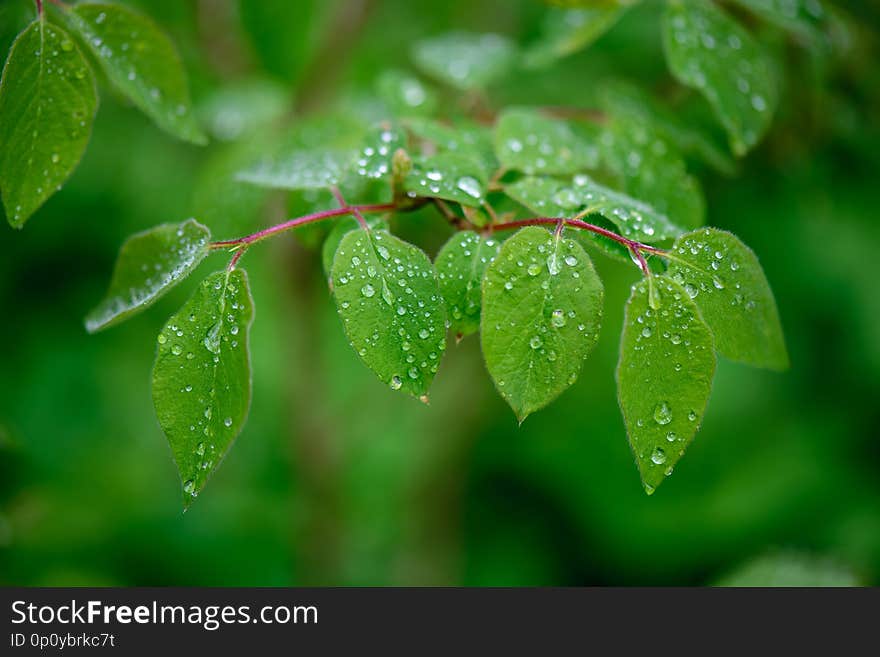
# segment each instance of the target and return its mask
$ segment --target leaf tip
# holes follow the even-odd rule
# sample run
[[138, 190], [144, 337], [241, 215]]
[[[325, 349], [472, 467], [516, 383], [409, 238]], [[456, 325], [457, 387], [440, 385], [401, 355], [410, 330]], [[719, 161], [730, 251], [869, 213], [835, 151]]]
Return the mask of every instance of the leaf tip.
[[421, 402], [426, 405], [430, 405], [430, 402], [429, 397], [426, 393], [418, 397], [418, 399]]

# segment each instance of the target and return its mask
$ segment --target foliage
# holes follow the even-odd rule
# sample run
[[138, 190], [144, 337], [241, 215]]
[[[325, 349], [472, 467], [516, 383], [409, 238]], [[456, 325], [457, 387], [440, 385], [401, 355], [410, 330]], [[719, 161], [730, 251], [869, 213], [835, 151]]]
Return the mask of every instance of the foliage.
[[[725, 152], [700, 129], [622, 88], [610, 89], [599, 109], [510, 106], [494, 112], [487, 103], [492, 87], [524, 68], [545, 67], [599, 39], [633, 3], [612, 2], [549, 10], [539, 39], [524, 49], [507, 36], [456, 31], [419, 40], [412, 48], [412, 63], [439, 87], [402, 72], [386, 72], [377, 82], [371, 110], [345, 117], [303, 117], [279, 130], [270, 148], [233, 157], [222, 167], [223, 187], [246, 185], [298, 194], [330, 193], [338, 208], [314, 207], [304, 215], [240, 237], [211, 241], [211, 230], [196, 221], [162, 226], [131, 238], [123, 247], [106, 299], [85, 320], [89, 331], [107, 327], [151, 305], [195, 269], [209, 253], [233, 252], [227, 269], [211, 274], [161, 332], [153, 377], [153, 402], [178, 466], [186, 505], [202, 488], [241, 429], [250, 404], [249, 328], [253, 310], [241, 258], [255, 243], [324, 219], [341, 218], [322, 246], [324, 265], [346, 336], [361, 360], [386, 386], [426, 401], [451, 329], [458, 337], [479, 330], [487, 372], [520, 421], [550, 403], [575, 382], [600, 334], [604, 289], [585, 247], [618, 257], [630, 257], [641, 273], [626, 306], [617, 377], [619, 403], [645, 490], [650, 494], [670, 473], [701, 424], [715, 371], [715, 353], [760, 367], [783, 370], [789, 362], [772, 291], [754, 253], [732, 234], [703, 226], [706, 212], [703, 191], [688, 162], [694, 155], [721, 169], [756, 146], [768, 130], [779, 99], [778, 64], [760, 38], [714, 2], [668, 0], [661, 30], [670, 75], [703, 96], [728, 137], [732, 153]], [[185, 75], [171, 41], [145, 16], [119, 5], [84, 4], [45, 7], [14, 43], [0, 86], [1, 188], [9, 222], [18, 228], [69, 177], [85, 148], [96, 106], [93, 60], [108, 83], [170, 135], [199, 145], [207, 140], [190, 105]], [[422, 249], [389, 232], [389, 222], [431, 205], [461, 233], [452, 237], [433, 263]], [[780, 20], [770, 4], [746, 2], [745, 6], [774, 23], [803, 33], [804, 20]], [[468, 100], [463, 110], [450, 112], [434, 99], [450, 90]], [[246, 215], [262, 203], [263, 195], [237, 196]], [[12, 153], [27, 155], [25, 167]]]

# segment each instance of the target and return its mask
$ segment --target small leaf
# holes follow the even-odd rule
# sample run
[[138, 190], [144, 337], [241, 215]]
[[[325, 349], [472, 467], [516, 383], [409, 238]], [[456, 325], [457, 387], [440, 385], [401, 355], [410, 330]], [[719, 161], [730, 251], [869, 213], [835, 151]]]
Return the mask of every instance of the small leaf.
[[5, 65], [0, 83], [0, 185], [6, 215], [11, 226], [21, 228], [25, 222], [69, 177], [79, 162], [87, 145], [98, 102], [93, 74], [88, 64], [68, 34], [60, 28], [41, 20], [32, 23], [15, 40]]
[[207, 254], [210, 237], [210, 231], [192, 218], [180, 224], [164, 224], [130, 237], [122, 246], [116, 263], [109, 288], [103, 300], [90, 312], [85, 321], [86, 328], [91, 333], [110, 327], [147, 308], [191, 273]]
[[[347, 216], [339, 218], [322, 243], [321, 253], [323, 269], [329, 280], [331, 278], [332, 266], [336, 251], [344, 236], [350, 232], [359, 230], [360, 226], [355, 218]], [[389, 226], [387, 220], [378, 214], [365, 217], [368, 226], [374, 230], [389, 231]]]
[[709, 228], [683, 235], [677, 239], [669, 253], [670, 260], [668, 274], [672, 279], [681, 284], [700, 309], [701, 314], [712, 330], [719, 353], [733, 360], [776, 370], [786, 369], [789, 364], [783, 333], [773, 293], [755, 254], [733, 234], [713, 228]]
[[505, 193], [518, 202], [544, 217], [562, 217], [571, 218], [576, 215], [599, 214], [615, 225], [623, 236], [643, 242], [652, 243], [681, 234], [682, 230], [670, 221], [666, 216], [647, 204], [599, 184], [585, 174], [577, 174], [569, 182], [551, 178], [525, 178], [505, 187]]
[[440, 250], [435, 260], [441, 292], [445, 302], [450, 331], [459, 336], [464, 336], [476, 332], [480, 325], [481, 297], [481, 285], [486, 268], [494, 261], [501, 247], [499, 240], [486, 238], [474, 232], [464, 231], [453, 235]]
[[600, 330], [603, 298], [603, 287], [587, 254], [577, 242], [554, 235], [541, 227], [527, 227], [505, 241], [495, 261], [486, 269], [482, 292], [481, 344], [488, 371], [499, 391], [521, 421], [531, 413], [544, 407], [575, 382], [584, 360], [595, 344]]
[[158, 336], [158, 349], [152, 377], [152, 395], [159, 422], [168, 440], [181, 477], [184, 508], [190, 505], [219, 465], [244, 425], [251, 401], [251, 375], [248, 340], [253, 316], [253, 305], [245, 271], [236, 269], [214, 273], [207, 277], [179, 312], [170, 318]]
[[596, 167], [599, 161], [597, 145], [587, 142], [576, 135], [565, 121], [541, 116], [538, 112], [526, 109], [511, 109], [502, 113], [495, 126], [495, 148], [498, 159], [505, 168], [531, 174], [569, 174]]
[[282, 155], [263, 158], [254, 165], [238, 173], [236, 180], [267, 188], [295, 190], [300, 189], [319, 189], [338, 184], [355, 160], [356, 152], [352, 150], [319, 148], [310, 150], [298, 150]]
[[482, 88], [507, 74], [512, 68], [516, 59], [516, 48], [510, 40], [497, 34], [475, 34], [463, 32], [453, 32], [416, 43], [412, 54], [415, 64], [425, 73], [457, 89], [466, 90]]
[[757, 143], [768, 129], [778, 98], [777, 78], [774, 63], [752, 35], [712, 3], [704, 0], [671, 0], [664, 18], [663, 36], [666, 55], [671, 72], [682, 83], [696, 89], [706, 97], [728, 134], [733, 152], [742, 156]]
[[417, 196], [437, 198], [456, 202], [464, 206], [479, 207], [483, 204], [487, 191], [487, 182], [483, 168], [474, 159], [451, 152], [447, 152], [415, 159], [411, 170], [404, 181], [404, 189], [411, 198]]
[[405, 137], [400, 131], [387, 124], [375, 127], [366, 136], [357, 157], [354, 167], [354, 172], [359, 176], [376, 179], [389, 178], [391, 171], [391, 163], [394, 152], [399, 148], [405, 147]]
[[550, 9], [545, 16], [538, 41], [531, 45], [524, 55], [525, 65], [532, 68], [543, 68], [560, 59], [587, 47], [612, 27], [620, 17], [626, 7], [624, 2], [605, 2], [595, 6], [576, 9]]
[[336, 251], [331, 270], [331, 281], [337, 308], [349, 341], [362, 360], [377, 376], [394, 390], [401, 390], [417, 398], [425, 398], [446, 345], [445, 310], [433, 266], [423, 251], [383, 231], [359, 231], [348, 232], [342, 239]]
[[121, 5], [96, 3], [85, 3], [74, 6], [67, 14], [73, 27], [77, 29], [102, 67], [111, 83], [162, 129], [179, 138], [197, 144], [206, 143], [207, 139], [193, 116], [185, 70], [173, 43], [150, 18]]
[[712, 335], [694, 303], [682, 287], [664, 276], [653, 278], [654, 292], [649, 289], [651, 283], [644, 279], [634, 285], [627, 305], [617, 371], [618, 397], [629, 439], [645, 490], [649, 495], [670, 474], [700, 426], [711, 389], [715, 366], [715, 358]]
[[705, 216], [705, 201], [699, 182], [687, 172], [685, 162], [673, 145], [657, 132], [644, 123], [616, 119], [611, 121], [599, 140], [603, 161], [608, 168], [620, 177], [623, 191], [634, 198], [640, 199], [671, 219], [677, 225], [686, 228], [696, 228], [704, 224]]
[[433, 120], [421, 118], [412, 118], [405, 121], [406, 128], [423, 142], [422, 154], [431, 155], [447, 151], [472, 159], [480, 164], [486, 176], [497, 169], [498, 163], [495, 156], [492, 133], [484, 126], [467, 121], [457, 121], [453, 127]]

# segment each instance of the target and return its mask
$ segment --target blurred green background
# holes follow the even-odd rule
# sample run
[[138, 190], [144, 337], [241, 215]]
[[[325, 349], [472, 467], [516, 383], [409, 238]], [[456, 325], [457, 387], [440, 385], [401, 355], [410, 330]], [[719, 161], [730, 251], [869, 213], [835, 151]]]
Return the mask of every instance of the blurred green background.
[[[0, 345], [0, 585], [693, 585], [717, 582], [768, 553], [839, 571], [845, 581], [880, 584], [880, 297], [877, 287], [880, 78], [874, 2], [845, 2], [849, 32], [833, 55], [812, 54], [774, 30], [753, 23], [786, 63], [785, 92], [771, 134], [729, 178], [698, 169], [708, 200], [708, 223], [734, 231], [759, 254], [777, 297], [794, 366], [781, 376], [721, 361], [704, 426], [673, 476], [650, 498], [642, 491], [617, 406], [614, 373], [624, 303], [636, 268], [595, 255], [607, 295], [603, 336], [575, 386], [520, 428], [484, 372], [476, 336], [448, 349], [428, 407], [393, 393], [361, 365], [344, 338], [315, 252], [291, 235], [259, 246], [245, 256], [257, 307], [253, 332], [254, 398], [249, 421], [223, 466], [188, 513], [181, 513], [178, 476], [151, 407], [149, 380], [157, 331], [198, 282], [198, 274], [140, 317], [95, 337], [86, 335], [81, 319], [104, 291], [118, 247], [128, 234], [159, 223], [180, 220], [220, 199], [221, 210], [200, 215], [221, 239], [286, 217], [283, 198], [254, 213], [247, 189], [230, 190], [228, 175], [263, 125], [294, 106], [299, 113], [353, 112], [386, 67], [411, 70], [408, 52], [415, 39], [453, 29], [501, 32], [523, 43], [534, 38], [545, 7], [539, 2], [460, 0], [142, 0], [136, 4], [172, 34], [185, 60], [194, 96], [215, 139], [206, 149], [175, 142], [104, 89], [92, 141], [73, 179], [19, 233], [0, 221]], [[669, 100], [683, 94], [664, 68], [659, 29], [660, 3], [647, 1], [589, 49], [541, 72], [524, 72], [491, 90], [490, 103], [561, 104], [590, 107], [600, 81], [623, 77]], [[449, 231], [435, 215], [424, 213], [395, 220], [401, 233], [433, 253]], [[0, 30], [3, 52], [33, 11], [30, 0], [1, 0]], [[221, 267], [223, 259], [210, 259], [200, 273]]]

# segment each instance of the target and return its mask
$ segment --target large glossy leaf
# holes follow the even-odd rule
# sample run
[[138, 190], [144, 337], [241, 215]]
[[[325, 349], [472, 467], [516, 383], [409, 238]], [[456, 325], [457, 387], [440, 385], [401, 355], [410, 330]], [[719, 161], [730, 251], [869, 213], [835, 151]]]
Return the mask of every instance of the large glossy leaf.
[[484, 203], [487, 192], [487, 182], [484, 170], [475, 159], [452, 152], [446, 152], [431, 156], [424, 156], [416, 159], [410, 172], [404, 182], [404, 190], [412, 197], [418, 196], [437, 198], [456, 202], [464, 206], [479, 207]]
[[435, 260], [441, 292], [445, 301], [450, 330], [459, 337], [476, 332], [480, 325], [481, 298], [482, 294], [481, 285], [486, 268], [492, 263], [500, 250], [501, 245], [498, 240], [484, 237], [474, 232], [465, 231], [453, 235], [440, 250]]
[[648, 280], [642, 280], [635, 284], [627, 304], [617, 372], [618, 396], [631, 447], [646, 491], [649, 495], [670, 474], [700, 426], [711, 389], [715, 366], [715, 358], [712, 335], [694, 303], [682, 286], [663, 276], [655, 277], [653, 295]]
[[97, 105], [94, 77], [85, 59], [69, 35], [60, 28], [38, 19], [17, 37], [8, 56], [0, 82], [0, 184], [6, 216], [13, 227], [19, 228], [69, 177], [79, 162], [88, 142]]
[[395, 390], [401, 390], [417, 398], [425, 398], [446, 345], [445, 310], [433, 266], [424, 252], [384, 231], [358, 230], [345, 234], [336, 250], [331, 271], [331, 281], [338, 312], [349, 341], [364, 363], [383, 381]]
[[158, 226], [130, 237], [121, 248], [114, 270], [109, 288], [103, 300], [86, 317], [85, 324], [88, 331], [92, 333], [116, 324], [148, 307], [191, 273], [207, 254], [210, 237], [210, 231], [192, 218], [180, 224], [166, 224]]
[[164, 326], [158, 337], [158, 349], [152, 377], [152, 395], [159, 422], [168, 440], [181, 477], [184, 508], [191, 504], [225, 456], [246, 420], [251, 398], [251, 375], [248, 340], [253, 314], [253, 305], [245, 272], [236, 269], [211, 274], [200, 285], [193, 296]]
[[541, 29], [540, 37], [524, 54], [524, 61], [527, 66], [535, 68], [548, 66], [557, 60], [587, 47], [613, 26], [617, 21], [628, 3], [620, 2], [604, 2], [593, 6], [570, 9], [550, 9], [545, 16]]
[[498, 119], [495, 128], [495, 150], [499, 161], [505, 168], [529, 174], [570, 174], [597, 167], [599, 160], [598, 146], [581, 139], [565, 121], [546, 117], [533, 110], [517, 108], [504, 111]]
[[664, 20], [663, 35], [666, 55], [672, 74], [684, 84], [696, 89], [706, 97], [727, 132], [733, 151], [741, 156], [755, 145], [767, 130], [778, 101], [777, 77], [774, 63], [752, 35], [712, 3], [704, 0], [670, 0]]
[[97, 3], [76, 4], [67, 14], [71, 24], [81, 35], [102, 67], [110, 82], [161, 128], [179, 138], [198, 144], [205, 143], [206, 138], [194, 117], [191, 105], [186, 74], [179, 56], [172, 42], [151, 19], [122, 5]]
[[575, 382], [584, 360], [596, 343], [601, 323], [603, 288], [589, 257], [578, 243], [538, 227], [527, 227], [505, 241], [495, 261], [485, 271], [482, 294], [481, 344], [488, 371], [499, 391], [521, 422], [531, 413], [544, 407]]
[[599, 214], [616, 226], [625, 237], [649, 243], [680, 235], [683, 230], [671, 222], [666, 216], [647, 204], [599, 184], [585, 174], [577, 174], [569, 182], [553, 178], [527, 177], [505, 187], [505, 193], [518, 202], [542, 216], [549, 217], [572, 217], [579, 214]]
[[777, 370], [785, 369], [789, 363], [781, 325], [773, 293], [755, 254], [732, 233], [712, 228], [684, 234], [677, 240], [670, 251], [669, 276], [684, 287], [689, 296], [695, 301], [703, 317], [714, 333], [716, 349], [723, 355], [733, 360]]
[[685, 162], [675, 147], [658, 132], [642, 122], [634, 122], [618, 119], [611, 121], [599, 140], [603, 163], [620, 178], [622, 188], [628, 195], [645, 202], [682, 228], [696, 228], [703, 225], [705, 217], [705, 200], [699, 182], [687, 172]]
[[464, 32], [453, 32], [416, 43], [412, 53], [415, 64], [425, 73], [457, 89], [466, 90], [485, 87], [510, 71], [516, 60], [516, 49], [513, 43], [505, 37], [497, 34], [476, 34]]

